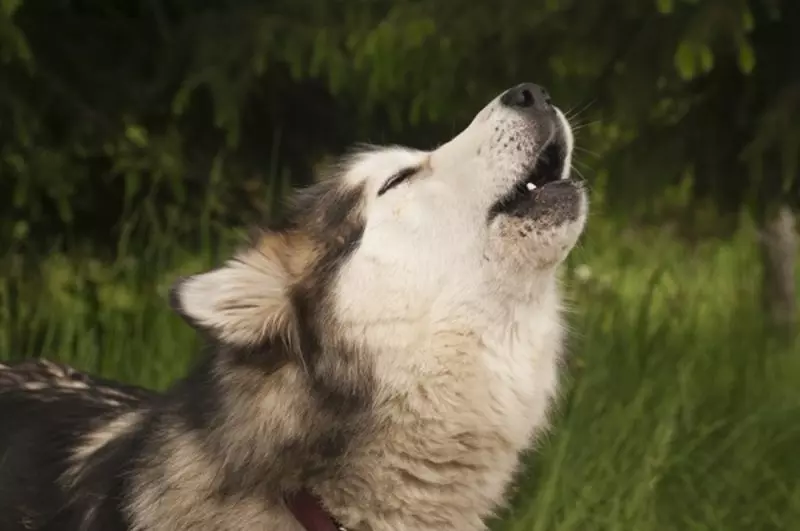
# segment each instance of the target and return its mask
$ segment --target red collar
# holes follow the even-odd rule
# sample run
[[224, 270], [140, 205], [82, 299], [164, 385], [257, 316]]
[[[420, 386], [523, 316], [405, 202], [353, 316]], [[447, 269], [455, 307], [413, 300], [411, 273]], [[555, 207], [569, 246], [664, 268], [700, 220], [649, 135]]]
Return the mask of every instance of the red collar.
[[300, 524], [308, 531], [347, 531], [344, 527], [339, 524], [335, 520], [322, 505], [319, 499], [304, 489], [285, 497], [289, 509]]

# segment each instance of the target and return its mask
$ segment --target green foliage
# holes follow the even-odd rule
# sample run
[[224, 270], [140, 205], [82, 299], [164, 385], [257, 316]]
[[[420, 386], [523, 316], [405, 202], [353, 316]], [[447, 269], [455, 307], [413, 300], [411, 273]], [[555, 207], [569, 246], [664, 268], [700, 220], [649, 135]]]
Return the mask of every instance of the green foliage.
[[659, 13], [664, 14], [671, 14], [674, 8], [674, 4], [673, 0], [656, 0], [656, 3]]
[[592, 225], [585, 245], [572, 257], [573, 325], [576, 332], [570, 366], [571, 388], [563, 399], [552, 434], [530, 458], [528, 472], [520, 484], [512, 510], [493, 529], [505, 531], [550, 529], [563, 530], [771, 530], [792, 529], [800, 513], [800, 464], [794, 456], [800, 430], [794, 428], [800, 402], [796, 382], [800, 374], [800, 360], [796, 357], [800, 342], [785, 344], [769, 336], [761, 327], [758, 315], [758, 257], [753, 248], [754, 229], [749, 221], [730, 242], [708, 242], [689, 248], [662, 230], [642, 232], [599, 220]]
[[[480, 105], [506, 87], [526, 78], [546, 85], [562, 107], [586, 108], [576, 119], [600, 124], [582, 132], [580, 143], [600, 157], [590, 163], [595, 171], [608, 170], [621, 205], [656, 196], [692, 171], [695, 197], [732, 211], [800, 195], [797, 173], [797, 124], [778, 118], [792, 115], [799, 81], [790, 50], [799, 48], [796, 6], [791, 0], [681, 0], [577, 2], [573, 0], [474, 2], [276, 0], [206, 1], [164, 0], [140, 4], [116, 0], [72, 5], [4, 0], [0, 7], [0, 204], [9, 217], [0, 227], [0, 239], [19, 242], [23, 224], [26, 244], [51, 243], [54, 232], [96, 242], [117, 238], [125, 216], [132, 215], [147, 198], [158, 197], [164, 209], [184, 213], [187, 227], [203, 206], [213, 163], [222, 164], [227, 177], [213, 183], [218, 216], [253, 217], [263, 206], [274, 207], [284, 185], [271, 177], [288, 173], [290, 181], [303, 184], [316, 161], [356, 140], [434, 142], [468, 121]], [[53, 19], [61, 20], [59, 31], [50, 31]]]
[[13, 23], [13, 17], [16, 12], [21, 6], [23, 0], [2, 0], [0, 3], [0, 60], [4, 63], [8, 63], [18, 61], [30, 67], [32, 62], [32, 55], [24, 35]]
[[[800, 410], [798, 343], [780, 344], [760, 328], [757, 267], [752, 228], [743, 229], [729, 242], [710, 241], [691, 248], [663, 229], [642, 231], [594, 216], [584, 243], [571, 258], [565, 285], [569, 288], [571, 337], [565, 389], [549, 435], [544, 437], [517, 486], [512, 509], [492, 526], [498, 531], [535, 530], [701, 530], [791, 530], [800, 516], [800, 464], [795, 456], [800, 434], [796, 420]], [[0, 281], [0, 360], [45, 354], [110, 377], [161, 389], [181, 375], [199, 346], [195, 333], [167, 308], [165, 291], [177, 275], [206, 269], [227, 253], [238, 237], [228, 234], [218, 248], [197, 240], [180, 244], [180, 234], [169, 229], [143, 246], [122, 245], [112, 263], [54, 255], [35, 263], [16, 258]]]
[[756, 60], [754, 48], [748, 42], [742, 42], [739, 48], [738, 61], [739, 69], [745, 74], [750, 74], [755, 67]]

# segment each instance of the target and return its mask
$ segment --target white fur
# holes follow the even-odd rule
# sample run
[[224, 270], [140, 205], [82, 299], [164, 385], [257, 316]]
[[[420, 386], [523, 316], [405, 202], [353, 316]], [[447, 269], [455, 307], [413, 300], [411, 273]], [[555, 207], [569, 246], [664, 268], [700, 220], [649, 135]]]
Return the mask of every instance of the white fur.
[[[362, 239], [334, 280], [332, 299], [337, 330], [332, 331], [368, 354], [379, 387], [372, 407], [384, 426], [376, 438], [352, 450], [343, 478], [313, 486], [328, 508], [350, 529], [388, 530], [481, 530], [486, 517], [500, 504], [517, 466], [519, 454], [544, 426], [551, 401], [556, 392], [563, 334], [556, 270], [583, 230], [587, 206], [583, 196], [577, 217], [554, 224], [502, 215], [488, 223], [489, 208], [519, 181], [554, 134], [525, 114], [505, 106], [496, 99], [488, 104], [461, 134], [432, 152], [397, 147], [368, 150], [348, 160], [342, 186], [362, 188], [361, 217], [366, 221]], [[218, 331], [223, 339], [245, 344], [257, 340], [275, 322], [284, 319], [288, 311], [286, 296], [292, 280], [277, 260], [261, 262], [237, 262], [186, 282], [179, 297], [185, 313], [202, 324]], [[378, 191], [386, 180], [409, 166], [419, 171], [406, 182], [379, 196]], [[561, 178], [568, 178], [573, 138], [564, 114], [557, 111], [568, 152]]]
[[574, 144], [574, 134], [564, 113], [559, 108], [554, 108], [560, 120], [564, 126], [563, 131], [564, 130], [567, 149], [566, 157], [561, 178], [565, 179], [569, 177], [572, 166], [572, 159]]
[[70, 457], [70, 468], [62, 479], [68, 483], [72, 482], [81, 472], [85, 462], [96, 452], [112, 440], [123, 435], [133, 429], [143, 416], [142, 411], [134, 410], [122, 413], [84, 435], [80, 444], [72, 453]]
[[251, 344], [263, 339], [269, 331], [288, 319], [290, 314], [287, 290], [290, 285], [289, 274], [278, 257], [271, 256], [264, 260], [260, 253], [272, 251], [272, 249], [252, 249], [227, 262], [225, 267], [188, 278], [181, 287], [181, 306], [186, 315], [201, 325], [212, 329], [224, 340], [239, 344]]
[[[381, 461], [364, 460], [380, 472], [360, 471], [375, 481], [366, 488], [387, 497], [371, 501], [378, 512], [394, 514], [396, 519], [373, 525], [369, 529], [483, 529], [481, 522], [500, 502], [517, 465], [517, 456], [545, 425], [548, 408], [555, 394], [563, 332], [555, 268], [580, 236], [587, 206], [583, 203], [579, 219], [523, 237], [514, 230], [517, 221], [501, 217], [487, 226], [487, 211], [514, 184], [539, 146], [534, 145], [524, 117], [492, 101], [458, 137], [431, 153], [408, 150], [402, 155], [395, 149], [366, 153], [347, 176], [366, 176], [366, 228], [361, 244], [342, 271], [336, 287], [336, 314], [343, 327], [342, 336], [359, 339], [374, 356], [385, 414], [392, 421], [384, 440], [376, 441], [373, 451], [381, 454]], [[384, 181], [403, 166], [419, 164], [423, 169], [416, 177], [379, 197], [374, 193]], [[351, 497], [333, 487], [324, 494], [347, 514], [358, 512], [360, 491]], [[569, 154], [573, 139], [562, 113], [557, 113], [565, 127]], [[437, 466], [433, 455], [461, 466]], [[465, 436], [474, 442], [472, 456], [462, 445]], [[404, 475], [425, 476], [425, 481], [403, 482]], [[358, 527], [358, 514], [344, 523]], [[568, 155], [562, 179], [570, 172]]]

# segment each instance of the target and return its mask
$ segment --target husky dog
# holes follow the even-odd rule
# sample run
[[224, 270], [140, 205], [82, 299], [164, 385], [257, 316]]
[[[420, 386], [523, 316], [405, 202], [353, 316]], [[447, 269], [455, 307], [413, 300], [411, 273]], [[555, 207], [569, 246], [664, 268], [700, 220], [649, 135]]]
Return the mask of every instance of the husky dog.
[[540, 86], [525, 83], [505, 91], [482, 109], [462, 133], [431, 152], [398, 147], [366, 148], [344, 159], [328, 177], [297, 195], [283, 223], [257, 231], [251, 243], [215, 270], [178, 280], [171, 292], [172, 307], [212, 343], [208, 353], [183, 379], [163, 394], [104, 381], [52, 362], [32, 361], [0, 368], [0, 530], [68, 531], [318, 531], [345, 529], [352, 531], [467, 531], [487, 529], [484, 520], [500, 505], [523, 452], [546, 424], [549, 405], [556, 392], [564, 334], [556, 270], [583, 231], [588, 203], [582, 183], [569, 178], [573, 137], [567, 121]]

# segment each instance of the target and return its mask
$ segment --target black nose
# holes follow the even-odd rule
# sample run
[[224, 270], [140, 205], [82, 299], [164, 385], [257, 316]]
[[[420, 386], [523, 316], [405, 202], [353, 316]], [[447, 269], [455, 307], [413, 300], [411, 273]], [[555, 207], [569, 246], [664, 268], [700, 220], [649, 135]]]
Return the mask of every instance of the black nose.
[[524, 83], [507, 90], [500, 98], [501, 103], [507, 106], [520, 109], [541, 110], [543, 111], [551, 109], [551, 98], [545, 89], [538, 85], [531, 83]]

